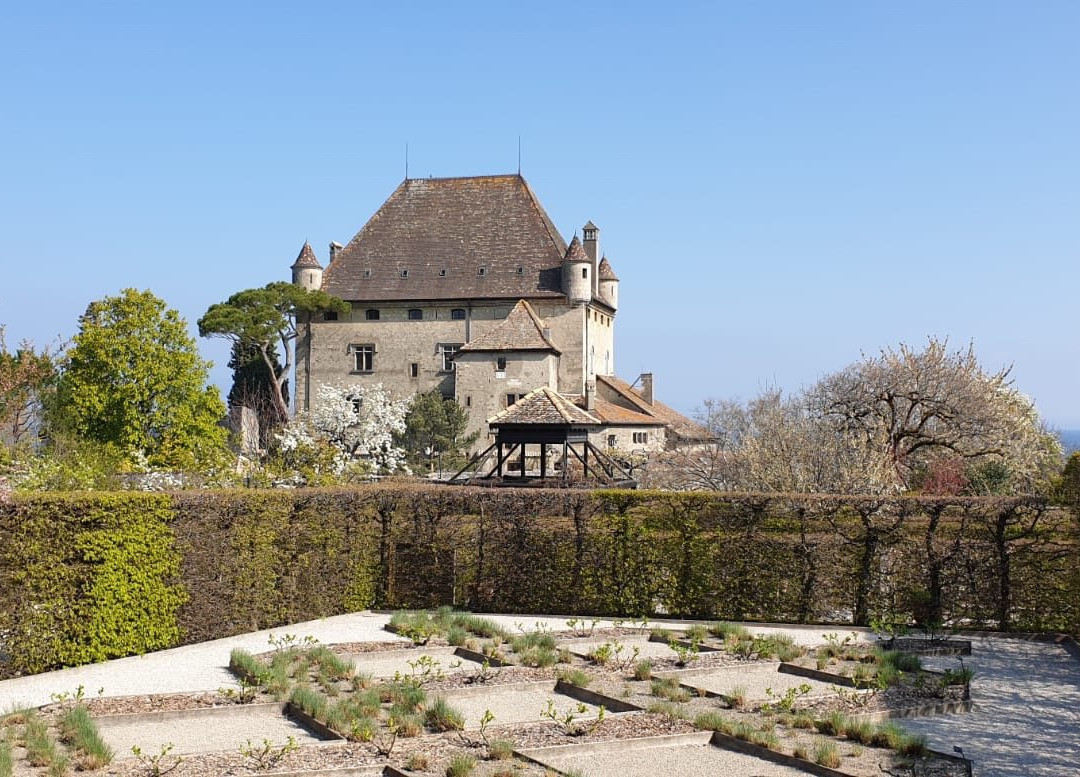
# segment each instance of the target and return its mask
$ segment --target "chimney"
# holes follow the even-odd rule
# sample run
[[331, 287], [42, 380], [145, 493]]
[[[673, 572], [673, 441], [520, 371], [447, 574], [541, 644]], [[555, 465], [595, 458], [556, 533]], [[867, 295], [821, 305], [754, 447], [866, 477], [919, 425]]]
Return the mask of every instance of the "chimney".
[[340, 252], [343, 248], [341, 244], [335, 241], [331, 241], [329, 245], [329, 256], [331, 264], [334, 261], [336, 254]]
[[586, 410], [590, 412], [595, 409], [595, 404], [596, 384], [594, 379], [590, 379], [586, 381], [585, 388], [585, 398]]
[[639, 378], [640, 386], [639, 393], [641, 397], [647, 404], [652, 405], [654, 401], [653, 384], [653, 374], [649, 372], [647, 373], [642, 373]]

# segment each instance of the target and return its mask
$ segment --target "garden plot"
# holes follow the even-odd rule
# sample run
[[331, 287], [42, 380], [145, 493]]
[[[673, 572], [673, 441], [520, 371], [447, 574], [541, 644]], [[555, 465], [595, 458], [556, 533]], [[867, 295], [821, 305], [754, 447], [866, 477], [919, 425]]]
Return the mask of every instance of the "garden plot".
[[[676, 657], [676, 652], [669, 647], [667, 643], [658, 641], [651, 641], [647, 635], [620, 638], [616, 641], [622, 646], [621, 659], [629, 658], [636, 647], [639, 659], [672, 659]], [[567, 640], [559, 643], [559, 647], [567, 649], [573, 654], [586, 659], [592, 651], [605, 645], [614, 645], [616, 640], [610, 639], [585, 639], [583, 640]], [[702, 651], [714, 650], [703, 646]]]
[[335, 652], [340, 657], [353, 663], [357, 672], [369, 675], [377, 679], [392, 678], [397, 674], [404, 676], [415, 674], [426, 668], [433, 674], [448, 674], [459, 671], [478, 671], [481, 667], [480, 663], [457, 655], [454, 647], [433, 647], [429, 648], [356, 653]]
[[677, 680], [683, 685], [726, 697], [740, 695], [748, 702], [762, 702], [771, 699], [768, 692], [770, 688], [774, 696], [781, 696], [790, 689], [797, 689], [804, 685], [810, 686], [809, 697], [819, 697], [834, 693], [833, 686], [828, 683], [779, 672], [779, 663], [750, 663], [706, 669], [695, 669], [658, 673], [657, 677], [669, 677]]
[[456, 709], [464, 715], [465, 729], [478, 730], [487, 710], [495, 717], [491, 722], [494, 726], [521, 723], [534, 723], [549, 719], [542, 714], [549, 708], [549, 702], [557, 717], [562, 718], [571, 713], [577, 721], [595, 720], [598, 715], [598, 706], [581, 702], [574, 698], [556, 691], [554, 682], [543, 682], [480, 688], [445, 692], [440, 694]]
[[171, 742], [173, 754], [236, 751], [248, 741], [259, 745], [268, 739], [278, 746], [285, 744], [291, 738], [299, 745], [313, 744], [324, 740], [285, 715], [281, 704], [260, 704], [253, 705], [170, 712], [107, 716], [95, 719], [102, 738], [112, 747], [118, 758], [132, 757], [132, 746], [137, 746], [145, 753], [158, 753]]
[[651, 777], [658, 774], [677, 775], [681, 777], [712, 777], [717, 774], [726, 777], [800, 777], [807, 772], [767, 762], [749, 755], [724, 750], [711, 744], [709, 734], [699, 734], [552, 747], [525, 751], [529, 757], [549, 768], [562, 771], [572, 770], [586, 777]]

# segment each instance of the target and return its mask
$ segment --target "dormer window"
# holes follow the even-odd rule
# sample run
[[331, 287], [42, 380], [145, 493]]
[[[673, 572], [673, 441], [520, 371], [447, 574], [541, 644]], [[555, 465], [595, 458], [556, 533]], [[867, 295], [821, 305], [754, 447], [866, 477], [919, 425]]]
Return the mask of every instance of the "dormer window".
[[409, 270], [407, 269], [402, 269], [400, 272], [400, 277], [403, 279], [407, 279], [409, 276]]

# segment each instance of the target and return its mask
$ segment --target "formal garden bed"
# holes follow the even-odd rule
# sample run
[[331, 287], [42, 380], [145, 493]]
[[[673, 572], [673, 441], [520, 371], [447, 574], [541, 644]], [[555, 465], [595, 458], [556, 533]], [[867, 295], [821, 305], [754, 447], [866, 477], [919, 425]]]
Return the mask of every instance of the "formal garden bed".
[[[526, 756], [534, 750], [706, 733], [712, 747], [781, 763], [857, 776], [883, 774], [966, 775], [964, 764], [926, 749], [922, 738], [907, 735], [895, 721], [873, 722], [870, 717], [909, 709], [932, 696], [939, 701], [957, 692], [966, 699], [966, 683], [956, 691], [909, 656], [829, 637], [821, 648], [809, 651], [783, 635], [757, 636], [730, 624], [695, 625], [681, 631], [648, 630], [645, 624], [601, 631], [572, 620], [559, 632], [522, 624], [509, 630], [488, 618], [444, 610], [394, 613], [390, 628], [414, 642], [411, 648], [392, 643], [325, 645], [287, 635], [272, 639], [269, 651], [258, 655], [235, 649], [228, 660], [237, 684], [212, 693], [67, 700], [24, 715], [40, 717], [66, 764], [28, 767], [26, 723], [3, 719], [1, 735], [18, 775], [66, 774], [83, 755], [61, 723], [73, 705], [82, 709], [102, 744], [116, 743], [107, 762], [110, 775], [165, 773], [201, 777], [212, 774], [293, 773], [389, 765], [403, 774], [544, 775], [547, 768]], [[220, 735], [208, 745], [218, 752], [158, 740], [141, 742], [138, 754], [109, 734], [121, 714], [146, 723], [168, 719], [176, 725], [197, 725], [201, 715], [233, 717], [242, 707], [276, 709], [283, 723], [289, 716], [305, 725], [306, 736], [251, 737], [227, 753]], [[836, 678], [859, 678], [855, 688], [781, 672], [784, 666], [806, 668]]]

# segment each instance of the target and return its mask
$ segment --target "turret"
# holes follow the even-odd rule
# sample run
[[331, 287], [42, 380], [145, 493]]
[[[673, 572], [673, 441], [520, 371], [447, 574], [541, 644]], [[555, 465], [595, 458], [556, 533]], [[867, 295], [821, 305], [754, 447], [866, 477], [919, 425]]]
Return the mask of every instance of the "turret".
[[588, 304], [592, 298], [594, 266], [583, 248], [580, 239], [575, 235], [567, 250], [562, 263], [562, 281], [563, 291], [568, 297], [571, 304]]
[[599, 289], [599, 297], [608, 303], [613, 309], [617, 309], [618, 305], [618, 294], [619, 280], [615, 274], [607, 258], [602, 257], [597, 273]]
[[322, 284], [323, 270], [309, 242], [305, 242], [296, 260], [291, 267], [292, 273], [292, 283], [309, 291], [320, 289]]

